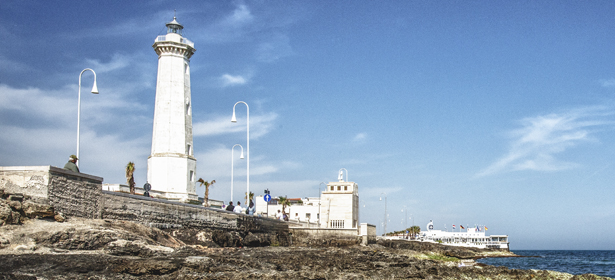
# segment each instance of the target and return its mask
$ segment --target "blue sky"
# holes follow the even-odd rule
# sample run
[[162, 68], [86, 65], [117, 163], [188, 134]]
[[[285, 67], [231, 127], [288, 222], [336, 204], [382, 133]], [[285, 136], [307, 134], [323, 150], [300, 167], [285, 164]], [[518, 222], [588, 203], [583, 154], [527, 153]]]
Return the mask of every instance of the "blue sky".
[[[81, 170], [104, 178], [106, 183], [125, 183], [124, 167], [129, 160], [136, 163], [136, 184], [144, 185], [150, 148], [157, 65], [157, 56], [151, 47], [156, 36], [166, 33], [165, 25], [177, 9], [177, 20], [184, 25], [184, 36], [195, 43], [196, 52], [191, 59], [194, 135], [194, 149], [197, 160], [197, 177], [216, 181], [210, 198], [229, 200], [232, 145], [245, 143], [245, 107], [238, 106], [238, 125], [230, 122], [233, 104], [241, 100], [250, 104], [251, 136], [250, 188], [258, 194], [268, 187], [274, 196], [304, 197], [317, 196], [320, 182], [336, 181], [339, 168], [347, 168], [350, 181], [359, 183], [362, 221], [378, 225], [381, 234], [385, 203], [378, 199], [386, 192], [389, 230], [401, 230], [405, 224], [405, 208], [413, 219], [406, 221], [424, 227], [432, 219], [437, 230], [456, 224], [488, 226], [487, 234], [509, 234], [512, 249], [614, 249], [615, 215], [615, 55], [613, 51], [615, 2], [609, 1], [203, 1], [6, 1], [0, 3], [0, 144], [0, 165], [63, 165], [76, 146], [77, 87], [79, 74], [85, 67], [96, 70], [100, 95], [89, 94], [94, 75], [86, 71], [82, 80]], [[246, 163], [237, 158], [235, 162], [235, 198], [245, 191]]]

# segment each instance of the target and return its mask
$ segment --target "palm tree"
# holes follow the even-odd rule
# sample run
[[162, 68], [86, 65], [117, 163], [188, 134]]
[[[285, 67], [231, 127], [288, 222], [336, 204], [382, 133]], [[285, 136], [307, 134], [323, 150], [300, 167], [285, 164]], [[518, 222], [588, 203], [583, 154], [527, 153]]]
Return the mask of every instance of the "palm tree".
[[[253, 192], [250, 192], [250, 196], [249, 200], [246, 201], [246, 207], [249, 206], [249, 201], [253, 200], [254, 194]], [[244, 194], [244, 199], [246, 199], [246, 197]]]
[[281, 204], [283, 208], [282, 211], [283, 216], [286, 212], [285, 213], [286, 206], [289, 206], [290, 208], [290, 200], [289, 200], [285, 197], [278, 197], [279, 203], [280, 204]]
[[205, 189], [204, 200], [205, 200], [203, 204], [205, 207], [209, 207], [208, 199], [209, 193], [209, 187], [213, 185], [213, 184], [217, 181], [213, 180], [210, 182], [208, 182], [204, 180], [201, 178], [200, 178], [196, 181], [201, 184], [199, 185], [201, 186], [205, 185], [206, 191]]
[[410, 234], [412, 234], [413, 238], [416, 234], [420, 233], [420, 227], [416, 225], [414, 226], [413, 226], [407, 229], [408, 230]]
[[133, 175], [135, 170], [135, 166], [134, 162], [129, 162], [126, 166], [126, 174], [127, 184], [128, 184], [130, 189], [130, 193], [134, 195], [135, 193], [135, 184], [134, 177]]

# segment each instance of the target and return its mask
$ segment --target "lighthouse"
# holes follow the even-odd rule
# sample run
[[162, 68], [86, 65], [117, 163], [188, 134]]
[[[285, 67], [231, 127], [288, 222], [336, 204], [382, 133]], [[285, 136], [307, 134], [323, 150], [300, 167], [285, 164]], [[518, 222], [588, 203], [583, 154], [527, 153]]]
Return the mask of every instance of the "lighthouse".
[[190, 59], [196, 50], [192, 42], [182, 36], [183, 27], [175, 18], [167, 24], [167, 34], [158, 36], [154, 42], [153, 47], [158, 56], [157, 78], [151, 154], [148, 159], [147, 179], [151, 186], [150, 194], [160, 196], [168, 199], [185, 201], [198, 199], [195, 186], [196, 180], [196, 160], [193, 147], [190, 75]]

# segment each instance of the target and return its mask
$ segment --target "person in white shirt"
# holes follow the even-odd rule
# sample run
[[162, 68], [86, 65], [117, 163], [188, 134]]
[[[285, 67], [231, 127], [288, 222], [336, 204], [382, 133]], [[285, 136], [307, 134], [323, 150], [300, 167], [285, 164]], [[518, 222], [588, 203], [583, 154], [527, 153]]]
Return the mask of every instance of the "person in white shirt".
[[241, 202], [238, 201], [236, 206], [234, 207], [233, 211], [236, 213], [243, 213], [243, 208], [241, 206]]
[[278, 212], [277, 212], [275, 217], [277, 218], [275, 219], [282, 220], [282, 215], [280, 210], [278, 210]]

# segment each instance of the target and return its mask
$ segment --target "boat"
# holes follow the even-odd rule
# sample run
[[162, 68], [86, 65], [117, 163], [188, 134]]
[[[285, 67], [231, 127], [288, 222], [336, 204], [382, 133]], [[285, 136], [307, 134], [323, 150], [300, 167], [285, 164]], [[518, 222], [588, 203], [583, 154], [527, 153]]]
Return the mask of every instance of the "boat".
[[431, 220], [427, 225], [427, 230], [419, 233], [416, 240], [424, 242], [429, 242], [438, 243], [451, 246], [470, 247], [486, 249], [500, 249], [509, 250], [509, 242], [508, 235], [493, 235], [487, 236], [486, 233], [487, 227], [483, 226], [468, 227], [468, 226], [459, 225], [459, 231], [455, 231], [455, 227], [453, 225], [453, 231], [433, 230], [433, 221]]

